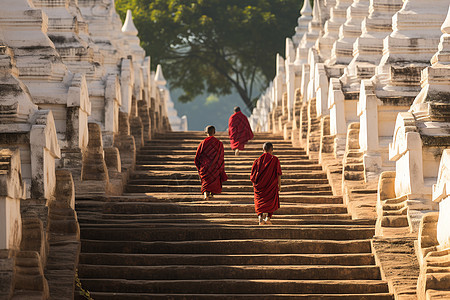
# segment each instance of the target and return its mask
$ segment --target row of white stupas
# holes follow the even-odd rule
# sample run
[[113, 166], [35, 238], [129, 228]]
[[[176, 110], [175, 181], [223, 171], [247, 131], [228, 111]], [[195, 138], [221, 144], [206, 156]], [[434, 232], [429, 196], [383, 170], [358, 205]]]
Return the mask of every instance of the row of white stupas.
[[[278, 54], [276, 75], [270, 86], [258, 101], [250, 120], [255, 131], [269, 131], [281, 134], [295, 144], [306, 148], [309, 153], [319, 152], [319, 156], [328, 151], [344, 164], [343, 181], [352, 177], [352, 172], [361, 169], [363, 180], [368, 183], [379, 180], [377, 234], [382, 235], [390, 227], [409, 227], [410, 232], [417, 232], [421, 224], [431, 222], [437, 241], [436, 245], [428, 245], [420, 260], [424, 269], [426, 254], [442, 256], [441, 260], [450, 263], [450, 163], [450, 23], [449, 0], [315, 0], [313, 8], [305, 1], [294, 37], [286, 39], [286, 49], [285, 58]], [[420, 232], [419, 239], [424, 239], [425, 232]]]
[[[70, 265], [66, 255], [54, 255], [66, 261], [52, 261], [51, 265], [47, 264], [47, 257], [57, 252], [74, 252], [72, 265], [74, 269], [79, 249], [79, 232], [74, 205], [74, 196], [98, 194], [120, 194], [135, 163], [136, 151], [156, 134], [171, 130], [187, 130], [187, 117], [179, 118], [170, 97], [160, 64], [154, 73], [150, 68], [150, 58], [141, 47], [129, 10], [123, 27], [112, 0], [1, 0], [0, 16], [0, 299], [8, 298], [14, 289], [41, 291], [42, 299], [47, 299], [49, 289], [73, 292], [75, 270], [57, 265]], [[61, 295], [51, 299], [66, 299]], [[42, 275], [45, 268], [46, 280]]]

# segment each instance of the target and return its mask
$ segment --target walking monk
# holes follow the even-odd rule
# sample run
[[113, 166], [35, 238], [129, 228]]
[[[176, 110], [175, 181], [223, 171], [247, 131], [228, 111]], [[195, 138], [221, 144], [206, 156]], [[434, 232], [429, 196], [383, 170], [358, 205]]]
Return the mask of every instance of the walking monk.
[[266, 225], [264, 224], [272, 225], [270, 220], [274, 212], [280, 207], [279, 196], [279, 192], [281, 189], [281, 177], [282, 173], [280, 163], [278, 158], [272, 154], [273, 152], [273, 144], [267, 141], [263, 146], [264, 153], [259, 158], [254, 161], [251, 172], [250, 178], [254, 187], [254, 194], [255, 210], [258, 215], [259, 225]]
[[214, 194], [220, 194], [222, 190], [222, 183], [228, 179], [224, 169], [224, 148], [223, 143], [214, 137], [215, 133], [215, 126], [207, 126], [205, 130], [208, 136], [207, 138], [202, 141], [198, 147], [195, 158], [195, 164], [202, 182], [201, 192], [204, 196], [205, 200], [208, 200], [212, 198]]
[[254, 136], [247, 118], [241, 111], [239, 107], [235, 107], [234, 110], [235, 113], [229, 118], [229, 133], [231, 148], [233, 150], [235, 150], [235, 155], [238, 156], [240, 150], [244, 150], [244, 146], [249, 140], [253, 139]]

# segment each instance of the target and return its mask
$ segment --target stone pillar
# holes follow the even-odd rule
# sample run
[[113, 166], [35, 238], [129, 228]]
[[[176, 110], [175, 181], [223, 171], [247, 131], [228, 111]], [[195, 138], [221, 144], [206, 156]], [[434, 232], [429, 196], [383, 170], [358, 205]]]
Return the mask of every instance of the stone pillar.
[[56, 170], [56, 187], [55, 200], [48, 204], [49, 209], [48, 218], [47, 234], [49, 245], [49, 252], [47, 262], [45, 269], [45, 276], [48, 282], [50, 297], [52, 299], [73, 299], [75, 292], [75, 275], [78, 264], [79, 254], [81, 249], [80, 236], [80, 231], [75, 208], [75, 190], [72, 175], [68, 170]]
[[121, 166], [123, 171], [128, 173], [134, 169], [136, 157], [136, 149], [134, 137], [130, 135], [130, 128], [128, 114], [124, 112], [119, 112], [119, 133], [115, 137], [114, 142], [114, 146], [118, 148], [120, 153], [121, 162]]
[[87, 194], [92, 195], [99, 195], [108, 194], [110, 191], [108, 170], [106, 165], [103, 147], [102, 134], [99, 124], [94, 123], [89, 123], [89, 141], [87, 150], [85, 155], [83, 158], [83, 165], [80, 184], [76, 186], [76, 195], [85, 195]]
[[344, 103], [345, 99], [339, 79], [331, 78], [330, 82], [328, 103], [330, 112], [330, 135], [335, 136], [334, 142], [335, 156], [339, 158], [343, 157], [345, 151], [346, 139], [346, 134], [347, 128], [350, 122], [347, 122], [345, 107]]
[[0, 149], [0, 159], [2, 171], [0, 175], [0, 249], [18, 250], [20, 246], [22, 235], [22, 222], [20, 212], [20, 202], [25, 198], [25, 188], [22, 180], [20, 160], [20, 151], [16, 148], [14, 149]]
[[[364, 164], [366, 173], [377, 174], [382, 170], [381, 154], [379, 152], [379, 131], [378, 109], [379, 101], [376, 96], [374, 87], [372, 81], [368, 80], [363, 80], [361, 84], [360, 97], [358, 105], [358, 115], [360, 118], [360, 123], [359, 140], [360, 150], [365, 153], [364, 156]], [[370, 130], [370, 134], [366, 134], [369, 132]]]

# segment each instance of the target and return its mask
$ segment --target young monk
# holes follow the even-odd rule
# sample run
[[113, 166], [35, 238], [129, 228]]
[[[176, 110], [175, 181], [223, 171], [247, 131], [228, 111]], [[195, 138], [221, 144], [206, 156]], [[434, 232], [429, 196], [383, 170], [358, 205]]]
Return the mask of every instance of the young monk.
[[241, 111], [239, 107], [234, 107], [234, 113], [229, 119], [229, 133], [231, 148], [233, 150], [235, 150], [235, 155], [238, 156], [240, 150], [244, 150], [245, 144], [254, 137], [253, 133], [250, 126], [248, 119]]
[[228, 179], [224, 169], [224, 148], [223, 143], [214, 137], [215, 133], [215, 126], [206, 126], [205, 133], [209, 136], [202, 141], [198, 147], [195, 158], [195, 164], [198, 170], [202, 185], [201, 192], [204, 196], [205, 200], [209, 200], [216, 194], [220, 194], [222, 190], [222, 183]]
[[254, 194], [255, 210], [258, 216], [259, 225], [272, 225], [270, 220], [274, 212], [280, 207], [279, 196], [279, 192], [281, 189], [281, 177], [282, 173], [279, 160], [276, 156], [273, 155], [273, 144], [267, 141], [263, 146], [264, 153], [259, 158], [254, 161], [251, 172], [250, 178], [254, 187]]

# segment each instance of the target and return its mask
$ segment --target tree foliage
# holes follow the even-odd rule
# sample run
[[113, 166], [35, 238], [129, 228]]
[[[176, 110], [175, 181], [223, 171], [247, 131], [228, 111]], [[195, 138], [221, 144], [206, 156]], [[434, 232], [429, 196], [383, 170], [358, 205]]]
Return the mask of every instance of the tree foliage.
[[205, 92], [218, 95], [228, 95], [235, 89], [250, 110], [261, 91], [275, 75], [275, 53], [284, 53], [285, 37], [293, 35], [293, 30], [302, 2], [297, 0], [116, 0], [116, 8], [123, 19], [128, 8], [132, 10], [135, 24], [139, 31], [142, 46], [151, 57], [153, 64], [162, 63], [166, 78], [170, 83], [171, 88], [181, 88], [185, 92], [178, 100], [186, 102]]

